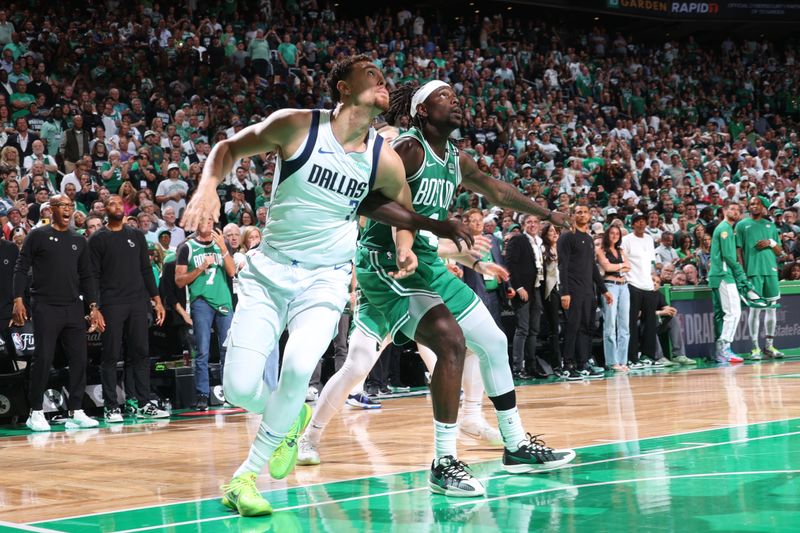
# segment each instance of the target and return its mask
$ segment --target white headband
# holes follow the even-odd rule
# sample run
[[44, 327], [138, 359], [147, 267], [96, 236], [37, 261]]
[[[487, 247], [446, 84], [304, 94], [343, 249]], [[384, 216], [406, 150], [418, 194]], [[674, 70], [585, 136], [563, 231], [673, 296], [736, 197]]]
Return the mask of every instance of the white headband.
[[417, 109], [418, 105], [424, 103], [424, 102], [430, 94], [439, 88], [444, 87], [450, 87], [450, 85], [440, 80], [432, 80], [420, 87], [414, 94], [412, 98], [410, 114], [412, 118], [417, 114]]

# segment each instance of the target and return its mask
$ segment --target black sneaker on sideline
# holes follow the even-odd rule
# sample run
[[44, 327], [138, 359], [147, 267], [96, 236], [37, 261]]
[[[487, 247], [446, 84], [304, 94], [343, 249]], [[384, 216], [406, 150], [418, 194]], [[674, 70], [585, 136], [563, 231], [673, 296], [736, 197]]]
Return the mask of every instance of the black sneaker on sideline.
[[581, 381], [586, 377], [574, 367], [570, 367], [565, 369], [562, 375], [563, 378], [569, 381]]
[[579, 372], [588, 378], [599, 378], [604, 377], [604, 370], [600, 367], [595, 366], [588, 362], [581, 368]]
[[485, 489], [481, 482], [471, 474], [466, 464], [449, 455], [435, 459], [432, 463], [429, 478], [429, 487], [432, 492], [455, 497], [479, 497], [485, 495]]
[[196, 400], [195, 409], [199, 411], [207, 411], [208, 409], [208, 396], [202, 395], [198, 395]]
[[577, 454], [571, 449], [556, 450], [546, 446], [543, 440], [539, 439], [539, 435], [533, 435], [527, 433], [527, 440], [522, 443], [517, 451], [512, 452], [505, 448], [502, 460], [504, 469], [508, 472], [518, 474], [546, 471], [560, 467], [572, 461]]

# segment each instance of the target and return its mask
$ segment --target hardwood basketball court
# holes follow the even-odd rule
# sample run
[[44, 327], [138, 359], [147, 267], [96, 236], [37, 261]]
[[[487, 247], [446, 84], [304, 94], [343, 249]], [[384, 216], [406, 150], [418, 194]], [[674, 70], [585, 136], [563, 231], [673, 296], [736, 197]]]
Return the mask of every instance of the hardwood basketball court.
[[[265, 472], [258, 483], [276, 511], [271, 517], [241, 518], [219, 504], [219, 489], [243, 459], [258, 427], [256, 416], [241, 414], [184, 417], [174, 414], [171, 420], [88, 430], [32, 434], [25, 430], [4, 430], [0, 439], [1, 486], [0, 491], [0, 531], [177, 531], [276, 531], [281, 532], [416, 531], [797, 531], [800, 520], [800, 360], [731, 366], [655, 371], [578, 383], [558, 382], [517, 387], [519, 404], [527, 431], [541, 433], [550, 446], [577, 448], [577, 461], [560, 470], [540, 475], [512, 476], [500, 469], [500, 450], [459, 439], [460, 455], [486, 483], [487, 497], [478, 500], [449, 498], [428, 493], [426, 478], [432, 454], [431, 404], [428, 395], [384, 401], [381, 410], [365, 411], [347, 407], [330, 425], [320, 450], [323, 465], [297, 468], [288, 478], [274, 483]], [[484, 415], [494, 424], [494, 416], [487, 405]]]

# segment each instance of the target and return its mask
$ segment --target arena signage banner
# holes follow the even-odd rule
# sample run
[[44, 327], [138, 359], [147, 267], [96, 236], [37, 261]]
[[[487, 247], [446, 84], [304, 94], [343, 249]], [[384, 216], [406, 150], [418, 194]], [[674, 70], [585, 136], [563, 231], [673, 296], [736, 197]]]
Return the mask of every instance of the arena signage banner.
[[753, 0], [736, 2], [717, 1], [701, 2], [661, 0], [520, 0], [524, 4], [544, 6], [575, 11], [584, 11], [605, 14], [657, 19], [669, 19], [679, 21], [734, 22], [749, 22], [768, 21], [778, 23], [790, 23], [800, 21], [800, 1]]
[[[705, 291], [709, 297], [698, 299], [687, 299], [673, 300], [670, 304], [678, 310], [678, 319], [681, 323], [684, 343], [687, 357], [702, 358], [712, 357], [715, 351], [713, 309], [709, 291]], [[797, 348], [800, 344], [800, 322], [792, 318], [800, 315], [800, 294], [782, 295], [780, 302], [781, 306], [777, 311], [777, 325], [775, 337], [775, 346], [780, 349]], [[738, 354], [748, 354], [752, 348], [747, 322], [750, 310], [743, 306], [741, 317], [732, 346], [734, 352]], [[760, 330], [760, 344], [763, 349], [765, 330], [762, 323]]]
[[688, 20], [743, 20], [752, 21], [753, 19], [778, 20], [784, 21], [788, 18], [792, 20], [800, 20], [800, 2], [780, 2], [764, 0], [755, 0], [739, 2], [690, 2], [659, 0], [606, 0], [606, 7], [621, 14], [639, 15], [653, 17], [667, 17]]

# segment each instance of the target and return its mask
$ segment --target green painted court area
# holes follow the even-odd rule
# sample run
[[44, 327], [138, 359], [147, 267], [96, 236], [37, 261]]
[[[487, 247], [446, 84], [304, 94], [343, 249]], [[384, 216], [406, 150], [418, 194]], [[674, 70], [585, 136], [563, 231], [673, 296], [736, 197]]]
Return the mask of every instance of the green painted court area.
[[479, 500], [448, 498], [430, 494], [426, 485], [427, 470], [264, 492], [276, 511], [272, 516], [246, 519], [226, 511], [216, 498], [29, 524], [27, 531], [46, 530], [81, 533], [105, 531], [201, 532], [234, 531], [259, 532], [427, 532], [558, 531], [562, 532], [645, 531], [798, 532], [800, 528], [800, 418], [584, 447], [578, 450], [576, 462], [564, 469], [545, 474], [521, 476], [507, 475], [496, 460], [473, 465], [476, 475], [486, 481], [487, 497]]

